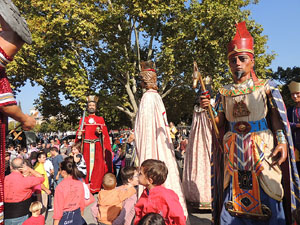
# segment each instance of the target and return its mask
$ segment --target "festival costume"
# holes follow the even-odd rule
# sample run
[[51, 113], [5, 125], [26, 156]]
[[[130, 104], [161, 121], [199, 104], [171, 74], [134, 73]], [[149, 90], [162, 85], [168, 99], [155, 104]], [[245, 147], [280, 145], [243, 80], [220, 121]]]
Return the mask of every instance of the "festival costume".
[[[296, 125], [299, 124], [300, 124], [300, 107], [295, 106], [293, 107], [288, 108], [287, 112], [289, 121], [290, 123], [293, 141], [294, 146], [295, 150], [295, 156], [298, 172], [299, 174], [300, 170], [300, 128], [297, 128]], [[293, 81], [289, 84], [289, 88], [291, 93], [300, 92], [300, 83], [298, 82]]]
[[299, 173], [300, 171], [300, 128], [297, 128], [296, 125], [300, 123], [300, 107], [297, 107], [296, 106], [288, 108], [287, 112], [289, 121], [290, 123], [292, 134], [294, 147], [295, 149], [295, 158], [298, 170]]
[[[170, 130], [164, 105], [161, 97], [157, 92], [157, 78], [153, 63], [151, 62], [143, 62], [141, 65], [142, 69], [140, 76], [146, 87], [147, 91], [143, 94], [136, 117], [135, 126], [135, 143], [139, 166], [147, 159], [155, 159], [163, 161], [166, 165], [168, 169], [168, 176], [163, 186], [174, 191], [178, 195], [180, 203], [184, 211], [184, 215], [188, 218], [187, 209], [185, 199], [183, 194], [183, 190], [175, 157], [174, 149], [170, 134]], [[142, 192], [142, 188], [140, 185], [139, 190], [139, 196]]]
[[[26, 22], [24, 18], [20, 14], [18, 9], [11, 0], [4, 1], [0, 1], [0, 14], [5, 21], [11, 28], [14, 31], [20, 36], [22, 40], [29, 44], [32, 42], [31, 35]], [[8, 63], [12, 61], [12, 58], [6, 54], [0, 46], [0, 106], [13, 105], [17, 105], [15, 100], [8, 80], [5, 71], [5, 67]], [[4, 213], [4, 207], [3, 203], [4, 197], [4, 175], [5, 171], [4, 167], [5, 163], [5, 138], [6, 134], [5, 127], [7, 123], [7, 116], [0, 113], [0, 224], [3, 224]]]
[[[135, 141], [137, 153], [139, 161], [139, 166], [147, 159], [156, 159], [165, 162], [169, 172], [166, 180], [164, 186], [174, 191], [178, 195], [180, 203], [184, 210], [186, 217], [187, 215], [187, 210], [179, 173], [174, 153], [174, 149], [170, 135], [166, 112], [164, 105], [160, 96], [156, 90], [149, 89], [145, 92], [141, 100], [135, 123]], [[139, 188], [139, 195], [142, 191], [141, 186]]]
[[[3, 114], [0, 111], [0, 165], [1, 169], [0, 174], [0, 224], [3, 224], [4, 214], [4, 188], [5, 166], [5, 142], [6, 132], [7, 116]], [[6, 75], [4, 66], [0, 64], [0, 106], [12, 105], [16, 105], [17, 104], [14, 97], [11, 89], [10, 84]], [[13, 60], [5, 54], [1, 47], [0, 48], [0, 61], [9, 60]]]
[[[109, 136], [103, 117], [98, 116], [94, 115], [90, 115], [85, 117], [82, 137], [83, 139], [83, 153], [84, 159], [86, 163], [87, 173], [85, 179], [86, 184], [90, 183], [90, 189], [92, 193], [99, 192], [101, 188], [103, 176], [108, 172], [112, 172], [111, 148]], [[100, 138], [96, 132], [97, 127], [100, 127], [102, 129], [103, 139], [103, 144], [105, 151], [105, 160], [103, 157], [103, 152], [102, 147], [100, 143]], [[82, 123], [82, 119], [80, 119], [80, 124]]]
[[193, 116], [193, 120], [190, 133], [185, 155], [183, 177], [183, 183], [184, 194], [187, 201], [191, 203], [204, 208], [211, 206], [211, 161], [210, 163], [211, 155], [211, 150], [212, 138], [211, 133], [212, 131], [211, 124], [207, 116], [205, 111], [196, 105], [195, 104]]
[[[224, 201], [219, 222], [217, 217], [214, 218], [215, 223], [226, 224], [286, 224], [286, 220], [289, 221], [289, 214], [292, 208], [299, 207], [299, 203], [296, 198], [299, 197], [299, 177], [296, 170], [294, 153], [291, 149], [292, 144], [290, 134], [290, 128], [287, 119], [285, 107], [280, 94], [278, 90], [272, 81], [257, 79], [252, 69], [251, 73], [253, 78], [247, 80], [241, 84], [233, 84], [227, 85], [219, 90], [220, 96], [219, 113], [224, 113], [227, 121], [226, 132], [223, 138], [224, 154], [224, 177], [217, 177], [215, 173], [215, 178], [224, 179]], [[269, 120], [268, 115], [270, 108], [277, 109], [283, 124], [289, 147], [288, 156], [287, 160], [280, 167], [277, 165], [271, 166], [274, 160], [270, 156], [275, 147], [274, 143], [276, 143], [272, 132], [269, 128], [272, 121]], [[233, 54], [246, 53], [253, 58], [253, 41], [243, 22], [237, 25], [238, 31], [234, 40], [229, 44], [228, 51], [229, 56]], [[214, 161], [214, 167], [217, 168], [220, 161]], [[267, 96], [266, 91], [270, 91], [272, 99]], [[285, 207], [283, 207], [283, 196], [286, 202]], [[240, 42], [238, 35], [241, 35]]]
[[179, 201], [178, 197], [175, 192], [171, 190], [159, 185], [154, 187], [149, 190], [145, 188], [141, 196], [135, 206], [136, 218], [135, 216], [134, 225], [137, 225], [144, 216], [149, 213], [158, 213], [164, 218], [166, 225], [182, 225], [186, 224], [186, 218], [183, 211], [182, 206]]
[[[230, 130], [224, 136], [223, 141], [225, 157], [224, 168], [225, 172], [224, 177], [224, 189], [229, 188], [225, 200], [232, 202], [237, 211], [246, 212], [256, 214], [263, 214], [262, 209], [261, 194], [260, 196], [261, 188], [272, 198], [276, 200], [281, 213], [277, 212], [272, 212], [272, 217], [267, 221], [276, 224], [282, 224], [285, 220], [281, 201], [284, 195], [283, 188], [281, 184], [282, 175], [280, 167], [277, 165], [271, 167], [272, 161], [270, 157], [274, 147], [274, 139], [272, 131], [268, 127], [266, 119], [268, 109], [266, 91], [270, 88], [267, 81], [259, 80], [260, 84], [254, 86], [253, 82], [251, 79], [240, 85], [235, 84], [226, 86], [220, 90], [222, 97], [222, 103], [227, 121], [229, 122]], [[250, 112], [249, 116], [235, 117], [233, 115], [234, 109], [236, 102], [242, 101]], [[253, 130], [244, 134], [238, 133], [239, 125], [235, 125], [241, 121], [251, 123], [252, 127], [257, 123], [257, 131]], [[240, 219], [232, 218], [228, 218], [228, 212], [223, 208], [221, 216], [221, 224], [233, 224]], [[246, 89], [251, 90], [249, 94], [227, 95], [237, 90], [244, 90]], [[250, 182], [243, 184], [241, 179], [246, 179]], [[231, 200], [226, 198], [231, 194], [232, 196]], [[240, 224], [239, 220], [236, 224]], [[281, 214], [281, 217], [276, 217]]]

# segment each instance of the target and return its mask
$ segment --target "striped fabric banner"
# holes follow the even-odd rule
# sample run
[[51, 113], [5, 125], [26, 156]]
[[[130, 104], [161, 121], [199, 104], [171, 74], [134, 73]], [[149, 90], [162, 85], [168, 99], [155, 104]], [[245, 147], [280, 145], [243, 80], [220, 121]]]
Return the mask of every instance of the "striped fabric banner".
[[300, 184], [299, 177], [296, 165], [292, 136], [290, 126], [288, 121], [286, 108], [281, 95], [278, 89], [277, 88], [277, 84], [273, 81], [269, 81], [269, 86], [270, 84], [272, 96], [275, 101], [276, 105], [282, 121], [284, 125], [286, 137], [288, 142], [289, 148], [289, 155], [288, 153], [289, 159], [290, 180], [291, 196], [291, 205], [292, 211], [295, 209], [300, 207]]

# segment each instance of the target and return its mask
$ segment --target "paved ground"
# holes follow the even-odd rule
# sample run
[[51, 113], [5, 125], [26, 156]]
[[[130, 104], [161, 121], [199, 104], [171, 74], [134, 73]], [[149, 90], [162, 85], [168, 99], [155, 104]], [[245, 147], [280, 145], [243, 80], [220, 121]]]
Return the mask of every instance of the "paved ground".
[[[202, 211], [195, 209], [190, 209], [189, 212], [189, 217], [191, 225], [210, 225], [211, 223], [211, 215], [210, 211]], [[84, 218], [89, 225], [95, 225], [97, 224], [95, 220], [93, 218], [90, 211], [90, 207], [87, 207], [85, 210], [84, 214]], [[53, 212], [49, 212], [46, 219], [46, 225], [52, 225], [53, 223], [53, 218], [52, 220]]]

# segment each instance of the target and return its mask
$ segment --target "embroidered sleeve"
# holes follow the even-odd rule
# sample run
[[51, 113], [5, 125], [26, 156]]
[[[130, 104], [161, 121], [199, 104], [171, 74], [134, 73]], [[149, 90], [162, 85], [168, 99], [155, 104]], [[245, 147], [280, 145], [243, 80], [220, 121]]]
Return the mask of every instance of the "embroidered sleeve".
[[11, 105], [15, 105], [17, 104], [11, 89], [10, 84], [6, 75], [4, 69], [0, 69], [0, 106]]

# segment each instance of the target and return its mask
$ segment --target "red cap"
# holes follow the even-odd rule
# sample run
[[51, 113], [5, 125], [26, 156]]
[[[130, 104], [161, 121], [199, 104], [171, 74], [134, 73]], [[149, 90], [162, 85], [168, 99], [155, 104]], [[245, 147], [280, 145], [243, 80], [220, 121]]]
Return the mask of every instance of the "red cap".
[[245, 21], [236, 24], [236, 29], [237, 27], [236, 33], [233, 39], [228, 45], [228, 58], [232, 55], [236, 53], [245, 52], [250, 53], [254, 55], [253, 43], [253, 39], [251, 35], [247, 29]]
[[[229, 58], [234, 55], [240, 53], [244, 53], [248, 54], [252, 59], [254, 55], [253, 40], [253, 39], [251, 35], [247, 29], [245, 20], [244, 21], [237, 24], [236, 25], [236, 33], [233, 39], [228, 45], [227, 47], [228, 51], [228, 58]], [[257, 81], [257, 78], [255, 73], [253, 69], [252, 68], [251, 73], [253, 81]]]

